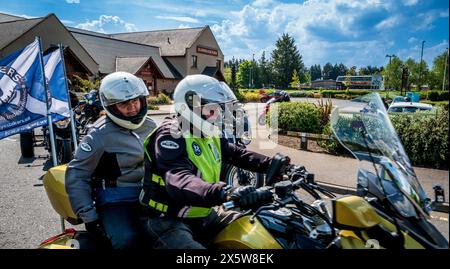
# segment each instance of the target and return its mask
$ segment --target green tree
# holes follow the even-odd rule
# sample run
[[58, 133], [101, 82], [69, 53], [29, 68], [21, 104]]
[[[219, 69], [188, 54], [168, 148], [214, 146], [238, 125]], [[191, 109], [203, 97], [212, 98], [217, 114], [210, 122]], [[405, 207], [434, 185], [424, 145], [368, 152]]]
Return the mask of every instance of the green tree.
[[294, 70], [290, 85], [291, 88], [299, 88], [300, 83], [300, 79], [298, 75], [297, 70]]
[[239, 87], [244, 88], [250, 88], [255, 85], [252, 85], [251, 76], [250, 78], [251, 72], [254, 76], [256, 69], [256, 63], [252, 61], [244, 61], [239, 64], [238, 68], [237, 79]]
[[88, 92], [93, 89], [94, 89], [98, 90], [100, 86], [101, 80], [99, 77], [95, 77], [93, 80], [85, 79], [82, 78], [76, 75], [74, 75], [75, 83], [72, 84], [74, 88], [75, 91], [80, 92]]
[[403, 63], [398, 57], [394, 56], [391, 60], [391, 63], [388, 63], [384, 69], [382, 74], [385, 78], [385, 87], [389, 89], [390, 88], [392, 88], [396, 90], [399, 90], [401, 86], [401, 77], [402, 73]]
[[276, 48], [272, 52], [271, 56], [274, 75], [274, 81], [277, 86], [282, 88], [286, 88], [289, 86], [294, 70], [297, 70], [297, 73], [300, 74], [304, 73], [304, 65], [302, 61], [302, 58], [295, 44], [295, 39], [285, 32], [276, 42]]
[[224, 65], [223, 75], [224, 73], [225, 82], [229, 84], [231, 83], [231, 69], [230, 65], [226, 67]]
[[[428, 79], [433, 80], [428, 83], [430, 86], [430, 88], [432, 84], [434, 88], [441, 89], [444, 82], [444, 88], [445, 90], [449, 90], [449, 58], [447, 54], [448, 52], [446, 51], [436, 57], [433, 61], [433, 65], [431, 73], [433, 74]], [[444, 69], [445, 71], [445, 79], [444, 76]]]
[[320, 65], [312, 65], [310, 68], [310, 77], [311, 81], [314, 81], [322, 78], [322, 70]]
[[339, 75], [342, 76], [346, 75], [346, 74], [348, 70], [348, 69], [344, 64], [340, 63], [338, 66], [339, 70]]
[[408, 58], [405, 63], [404, 66], [408, 68], [408, 73], [409, 73], [407, 85], [406, 91], [407, 90], [409, 91], [411, 89], [412, 85], [417, 85], [418, 83], [419, 66], [412, 58]]
[[305, 81], [302, 83], [311, 84], [311, 72], [306, 71], [305, 74]]
[[271, 83], [272, 77], [271, 73], [270, 64], [265, 55], [265, 51], [264, 50], [258, 62], [258, 68], [260, 76], [260, 81], [263, 87], [268, 87]]
[[326, 63], [323, 68], [322, 75], [323, 79], [331, 79], [333, 70], [333, 65], [330, 63]]
[[237, 76], [237, 63], [234, 61], [233, 61], [230, 68], [231, 68], [231, 82], [230, 84], [231, 88], [234, 92], [238, 91]]

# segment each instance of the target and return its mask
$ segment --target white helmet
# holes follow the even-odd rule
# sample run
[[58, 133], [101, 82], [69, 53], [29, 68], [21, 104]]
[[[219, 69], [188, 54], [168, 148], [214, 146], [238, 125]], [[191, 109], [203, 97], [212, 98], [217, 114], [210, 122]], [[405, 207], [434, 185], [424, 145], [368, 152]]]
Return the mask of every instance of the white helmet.
[[[220, 82], [216, 79], [209, 76], [197, 74], [187, 76], [178, 83], [173, 95], [175, 110], [180, 117], [205, 135], [208, 136], [219, 136], [221, 133], [220, 127], [212, 121], [221, 122], [223, 119], [223, 112], [226, 104], [232, 104], [236, 102], [237, 98], [228, 86], [224, 82]], [[204, 108], [209, 109], [212, 111], [220, 111], [221, 115], [219, 121], [207, 119], [202, 111]], [[220, 110], [216, 110], [216, 108], [220, 108]]]
[[[102, 79], [99, 91], [99, 94], [102, 105], [108, 117], [117, 124], [122, 127], [133, 130], [139, 128], [145, 120], [147, 112], [147, 107], [146, 96], [148, 96], [148, 90], [143, 80], [127, 72], [115, 72], [106, 76]], [[137, 115], [133, 116], [124, 116], [115, 108], [115, 104], [131, 100], [139, 97], [141, 104], [141, 109]]]

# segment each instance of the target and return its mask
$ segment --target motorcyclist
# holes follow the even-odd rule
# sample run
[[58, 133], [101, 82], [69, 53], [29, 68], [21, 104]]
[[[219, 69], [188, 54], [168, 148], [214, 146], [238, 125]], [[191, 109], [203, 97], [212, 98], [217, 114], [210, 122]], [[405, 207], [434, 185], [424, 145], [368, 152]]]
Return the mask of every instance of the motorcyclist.
[[66, 189], [74, 212], [84, 221], [87, 231], [100, 241], [108, 237], [113, 248], [134, 248], [140, 246], [141, 240], [139, 213], [140, 208], [138, 200], [144, 174], [143, 160], [144, 156], [143, 143], [148, 134], [157, 126], [147, 115], [147, 105], [146, 98], [148, 91], [143, 81], [130, 73], [122, 72], [116, 72], [106, 76], [102, 79], [99, 91], [101, 103], [106, 113], [106, 117], [102, 117], [95, 122], [92, 128], [81, 142], [72, 161], [68, 165], [65, 178]]
[[145, 229], [152, 239], [154, 248], [182, 249], [189, 248], [204, 248], [208, 240], [222, 228], [240, 216], [238, 211], [224, 211], [219, 205], [229, 200], [238, 201], [242, 209], [246, 209], [271, 199], [272, 195], [269, 190], [256, 190], [252, 185], [229, 189], [224, 182], [219, 182], [222, 161], [254, 172], [265, 173], [270, 165], [272, 158], [256, 153], [227, 142], [227, 140], [219, 137], [221, 133], [220, 128], [226, 113], [226, 106], [236, 103], [236, 98], [228, 86], [211, 77], [203, 75], [190, 75], [179, 82], [174, 93], [174, 104], [177, 116], [166, 118], [163, 122], [145, 141], [145, 173], [143, 190], [140, 197], [141, 202], [147, 210], [148, 218], [144, 223]]

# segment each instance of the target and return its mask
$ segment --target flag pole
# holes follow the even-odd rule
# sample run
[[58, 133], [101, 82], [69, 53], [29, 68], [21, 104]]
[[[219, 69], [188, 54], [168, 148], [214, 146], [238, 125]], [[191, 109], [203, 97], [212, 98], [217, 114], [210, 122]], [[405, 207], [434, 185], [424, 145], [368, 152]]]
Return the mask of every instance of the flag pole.
[[78, 144], [76, 132], [76, 128], [74, 119], [74, 115], [71, 103], [70, 94], [67, 79], [65, 64], [64, 58], [63, 47], [61, 43], [60, 42], [59, 46], [61, 61], [63, 67], [64, 77], [66, 88], [67, 95], [68, 99], [68, 105], [70, 113], [70, 121], [74, 146], [74, 150], [76, 151]]
[[[50, 93], [48, 89], [47, 83], [45, 75], [45, 70], [43, 60], [43, 55], [41, 43], [41, 39], [39, 36], [35, 38], [39, 39], [38, 40], [39, 48], [39, 59], [41, 67], [43, 80], [44, 84], [45, 93], [45, 97], [47, 110], [47, 119], [49, 131], [51, 148], [51, 152], [53, 164], [53, 167], [57, 166], [56, 150], [55, 145], [55, 141], [53, 129], [53, 125], [49, 104], [49, 97]], [[61, 217], [61, 228], [64, 233], [65, 227], [65, 225], [63, 217]]]

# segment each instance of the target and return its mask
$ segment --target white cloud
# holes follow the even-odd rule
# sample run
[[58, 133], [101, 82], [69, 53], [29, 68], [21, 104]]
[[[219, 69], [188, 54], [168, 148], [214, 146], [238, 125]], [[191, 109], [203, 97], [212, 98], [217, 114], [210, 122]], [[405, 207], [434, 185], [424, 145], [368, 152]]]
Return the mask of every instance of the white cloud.
[[[446, 48], [448, 48], [449, 44], [448, 40], [443, 40], [439, 43], [434, 45], [428, 46], [426, 42], [424, 45], [423, 56], [423, 60], [427, 62], [427, 63], [430, 69], [431, 68], [434, 58], [439, 55], [446, 51]], [[399, 56], [401, 60], [402, 59], [406, 59], [411, 58], [418, 62], [420, 61], [421, 49], [421, 43], [418, 43], [411, 47], [399, 50], [397, 56]]]
[[70, 20], [66, 20], [62, 19], [61, 22], [66, 25], [72, 24], [76, 23], [74, 21]]
[[[359, 20], [364, 19], [364, 15], [369, 12], [380, 11], [385, 12], [392, 6], [377, 0], [356, 1], [336, 0], [332, 1], [308, 0], [302, 3], [281, 3], [274, 1], [259, 0], [247, 5], [237, 12], [229, 12], [228, 17], [217, 24], [212, 25], [211, 28], [224, 52], [226, 59], [233, 57], [250, 59], [255, 52], [255, 59], [261, 56], [262, 51], [266, 51], [266, 57], [270, 57], [270, 53], [278, 37], [283, 33], [288, 33], [295, 38], [296, 42], [306, 66], [318, 63], [322, 64], [330, 59], [336, 58], [336, 50], [341, 45], [344, 54], [338, 58], [353, 59], [361, 64], [370, 55], [376, 62], [375, 52], [377, 47], [381, 48], [389, 46], [388, 42], [383, 40], [375, 41], [368, 40], [360, 41], [354, 41], [361, 37], [364, 33], [359, 24]], [[340, 38], [348, 41], [333, 42], [327, 40], [331, 38]]]
[[155, 16], [155, 18], [160, 19], [170, 20], [174, 20], [179, 22], [192, 23], [199, 23], [199, 21], [197, 19], [189, 17], [184, 16]]
[[399, 15], [395, 15], [384, 20], [377, 24], [375, 27], [376, 30], [384, 30], [392, 28], [398, 25], [402, 22], [402, 17]]
[[416, 30], [427, 30], [433, 28], [433, 22], [441, 18], [447, 18], [449, 17], [449, 13], [448, 8], [446, 11], [438, 10], [431, 10], [424, 13], [422, 13], [418, 14], [418, 20], [417, 18], [418, 25], [416, 26]]
[[404, 0], [402, 1], [405, 6], [412, 6], [416, 5], [419, 1], [420, 0]]
[[192, 26], [185, 24], [180, 24], [178, 27], [179, 29], [192, 28]]
[[409, 45], [410, 44], [418, 42], [418, 39], [414, 37], [410, 37], [408, 40]]
[[67, 3], [72, 4], [79, 4], [80, 2], [80, 0], [66, 0]]
[[117, 16], [105, 15], [101, 15], [98, 20], [86, 21], [85, 23], [81, 23], [75, 26], [76, 27], [82, 29], [104, 33], [123, 32], [127, 32], [138, 31], [135, 25], [131, 23], [128, 23], [121, 19]]

